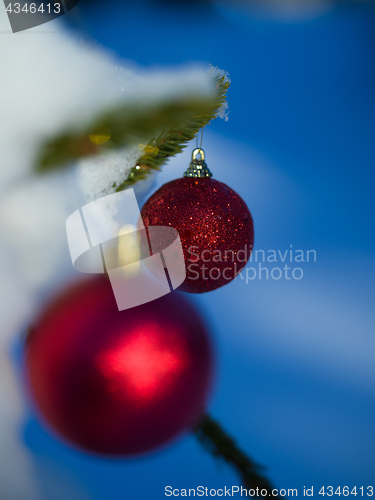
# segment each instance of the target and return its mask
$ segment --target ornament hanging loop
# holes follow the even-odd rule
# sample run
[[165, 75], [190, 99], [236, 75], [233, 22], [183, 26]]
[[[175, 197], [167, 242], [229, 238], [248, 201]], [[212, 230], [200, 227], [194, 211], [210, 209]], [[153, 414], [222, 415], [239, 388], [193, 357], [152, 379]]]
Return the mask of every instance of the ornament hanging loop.
[[205, 164], [205, 154], [204, 150], [200, 148], [193, 149], [192, 156], [192, 162], [197, 163]]
[[190, 164], [188, 168], [184, 174], [184, 177], [190, 177], [203, 178], [212, 177], [212, 174], [209, 169], [205, 161], [205, 151], [200, 147], [194, 149], [192, 153], [192, 159]]

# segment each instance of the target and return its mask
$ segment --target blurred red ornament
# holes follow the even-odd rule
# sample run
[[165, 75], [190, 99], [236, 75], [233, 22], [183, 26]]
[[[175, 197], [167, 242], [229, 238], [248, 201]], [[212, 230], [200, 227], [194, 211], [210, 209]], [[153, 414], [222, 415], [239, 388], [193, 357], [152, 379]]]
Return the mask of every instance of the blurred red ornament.
[[250, 258], [254, 240], [253, 219], [247, 206], [240, 196], [225, 184], [211, 178], [211, 174], [205, 162], [204, 152], [200, 147], [193, 151], [192, 161], [184, 177], [165, 184], [148, 199], [142, 209], [141, 214], [145, 226], [170, 226], [178, 230], [183, 248], [186, 270], [186, 279], [178, 290], [193, 293], [201, 293], [214, 290], [232, 281]]
[[46, 309], [28, 337], [26, 348], [28, 374], [32, 393], [44, 417], [61, 435], [80, 447], [100, 453], [114, 455], [132, 455], [148, 451], [165, 443], [196, 423], [204, 410], [212, 374], [212, 351], [209, 337], [197, 312], [176, 292], [137, 307], [119, 312], [109, 281], [105, 276], [74, 285], [64, 292]]

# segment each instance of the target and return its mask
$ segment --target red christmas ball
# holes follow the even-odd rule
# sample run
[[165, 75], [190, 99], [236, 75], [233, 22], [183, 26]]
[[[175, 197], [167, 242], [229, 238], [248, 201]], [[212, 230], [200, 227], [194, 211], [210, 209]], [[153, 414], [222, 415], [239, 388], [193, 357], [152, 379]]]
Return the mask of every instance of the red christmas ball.
[[246, 204], [238, 194], [226, 185], [214, 179], [206, 178], [185, 177], [170, 182], [164, 185], [151, 196], [142, 208], [141, 214], [145, 226], [170, 226], [178, 230], [183, 248], [186, 270], [186, 278], [179, 290], [192, 293], [201, 293], [214, 290], [232, 281], [244, 266], [250, 257], [254, 240], [254, 232], [252, 216]]
[[125, 311], [118, 311], [109, 280], [105, 276], [76, 284], [59, 296], [44, 312], [31, 331], [26, 346], [28, 380], [33, 397], [46, 421], [61, 435], [79, 447], [99, 453], [113, 455], [132, 455], [146, 452], [167, 442], [196, 423], [204, 410], [209, 390], [213, 367], [212, 351], [209, 337], [196, 310], [175, 291], [159, 299]]

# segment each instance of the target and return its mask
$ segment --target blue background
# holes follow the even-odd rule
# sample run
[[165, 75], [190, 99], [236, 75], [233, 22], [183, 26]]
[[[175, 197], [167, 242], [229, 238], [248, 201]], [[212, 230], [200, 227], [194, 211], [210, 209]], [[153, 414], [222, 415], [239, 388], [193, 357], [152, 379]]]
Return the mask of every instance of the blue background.
[[[252, 458], [268, 467], [268, 474], [277, 488], [293, 488], [314, 487], [315, 498], [321, 486], [375, 486], [374, 392], [375, 373], [374, 268], [373, 257], [374, 235], [375, 93], [375, 4], [342, 4], [313, 19], [294, 22], [283, 22], [262, 17], [228, 2], [220, 7], [198, 2], [92, 2], [84, 0], [70, 14], [69, 28], [79, 24], [78, 36], [89, 35], [121, 56], [144, 66], [172, 65], [193, 61], [205, 61], [228, 71], [232, 81], [228, 96], [230, 110], [229, 121], [216, 120], [205, 132], [204, 145], [210, 167], [216, 178], [232, 186], [246, 201], [255, 219], [255, 249], [315, 249], [318, 261], [303, 264], [304, 278], [298, 281], [256, 279], [247, 283], [240, 279], [215, 292], [192, 298], [207, 319], [217, 346], [218, 369], [216, 386], [209, 409]], [[55, 440], [32, 417], [25, 428], [25, 440], [37, 459], [45, 499], [80, 497], [78, 492], [94, 500], [164, 498], [164, 487], [193, 488], [200, 485], [215, 488], [241, 483], [235, 473], [203, 451], [193, 437], [184, 437], [168, 448], [147, 457], [129, 461], [100, 460], [77, 453]], [[181, 174], [189, 160], [189, 150], [171, 161], [155, 181], [154, 188]]]

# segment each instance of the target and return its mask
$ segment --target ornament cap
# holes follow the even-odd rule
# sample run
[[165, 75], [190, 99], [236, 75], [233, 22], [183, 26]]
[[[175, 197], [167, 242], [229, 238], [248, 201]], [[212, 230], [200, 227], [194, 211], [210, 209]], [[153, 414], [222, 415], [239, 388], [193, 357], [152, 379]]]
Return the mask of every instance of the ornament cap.
[[212, 174], [209, 169], [205, 161], [205, 154], [204, 150], [200, 148], [195, 148], [192, 153], [192, 159], [190, 164], [188, 168], [184, 173], [184, 177], [194, 177], [203, 178], [212, 177]]

